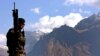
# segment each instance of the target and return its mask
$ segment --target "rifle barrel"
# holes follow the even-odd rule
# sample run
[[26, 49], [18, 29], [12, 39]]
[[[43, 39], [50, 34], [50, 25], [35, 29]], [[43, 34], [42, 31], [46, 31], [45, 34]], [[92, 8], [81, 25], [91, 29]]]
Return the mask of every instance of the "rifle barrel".
[[14, 11], [15, 9], [15, 1], [14, 3]]

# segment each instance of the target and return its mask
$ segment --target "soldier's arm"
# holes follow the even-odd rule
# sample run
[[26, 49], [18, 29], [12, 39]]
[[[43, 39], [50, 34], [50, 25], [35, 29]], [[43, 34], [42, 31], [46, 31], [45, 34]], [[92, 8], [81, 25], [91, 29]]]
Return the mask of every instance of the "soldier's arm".
[[13, 35], [14, 32], [13, 29], [9, 29], [6, 35], [7, 41], [7, 46], [9, 46], [11, 41], [11, 39]]

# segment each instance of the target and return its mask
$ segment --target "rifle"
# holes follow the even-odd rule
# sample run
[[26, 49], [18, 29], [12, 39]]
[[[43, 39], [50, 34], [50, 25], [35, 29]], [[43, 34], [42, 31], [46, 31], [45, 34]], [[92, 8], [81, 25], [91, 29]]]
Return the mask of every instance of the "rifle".
[[14, 9], [11, 11], [13, 11], [12, 16], [13, 16], [13, 20], [14, 32], [14, 39], [13, 39], [15, 44], [14, 45], [15, 50], [17, 46], [18, 48], [18, 36], [17, 38], [18, 34], [17, 36], [18, 26], [18, 9], [15, 9], [15, 1], [14, 3]]
[[[15, 9], [15, 1], [14, 3], [14, 9], [12, 10], [13, 12], [13, 18], [14, 20], [13, 21], [14, 25], [13, 23], [14, 29], [14, 37], [17, 38], [16, 36], [18, 35], [16, 35], [18, 30], [20, 31], [18, 28], [18, 9]], [[25, 38], [25, 35], [24, 28], [22, 32], [22, 33]]]
[[14, 3], [14, 9], [12, 10], [13, 12], [13, 16], [14, 22], [13, 20], [14, 25], [13, 23], [14, 27], [14, 31], [16, 32], [18, 25], [18, 9], [15, 9], [15, 1]]
[[[17, 28], [20, 27], [18, 25], [19, 21], [18, 23], [19, 20], [18, 15], [18, 9], [15, 8], [15, 1], [14, 4], [14, 9], [12, 10], [13, 12], [12, 16], [13, 14], [13, 20], [14, 32], [14, 38], [15, 46], [14, 44], [16, 50], [16, 47], [20, 47], [18, 45], [18, 31], [21, 31]], [[23, 36], [25, 36], [24, 33], [25, 35], [24, 30], [24, 28], [22, 32]]]

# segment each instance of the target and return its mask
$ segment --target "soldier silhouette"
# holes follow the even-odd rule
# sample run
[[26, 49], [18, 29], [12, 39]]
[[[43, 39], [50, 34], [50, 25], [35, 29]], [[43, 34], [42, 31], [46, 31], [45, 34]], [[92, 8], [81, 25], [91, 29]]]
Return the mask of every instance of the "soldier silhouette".
[[7, 38], [7, 44], [9, 56], [25, 56], [24, 48], [25, 44], [25, 40], [24, 31], [23, 29], [25, 24], [25, 20], [22, 18], [18, 18], [18, 26], [16, 30], [16, 37], [15, 34], [14, 30], [16, 29], [13, 28], [9, 29], [9, 31], [8, 31], [6, 36]]

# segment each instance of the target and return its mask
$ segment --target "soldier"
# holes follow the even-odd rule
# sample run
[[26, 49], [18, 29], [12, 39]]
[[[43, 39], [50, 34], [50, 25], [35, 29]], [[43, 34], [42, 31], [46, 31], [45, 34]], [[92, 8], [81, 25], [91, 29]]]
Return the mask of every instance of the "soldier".
[[[16, 30], [18, 32], [14, 33], [14, 30], [16, 29], [12, 28], [8, 30], [10, 31], [8, 31], [6, 36], [7, 38], [7, 43], [9, 56], [25, 56], [24, 48], [25, 44], [25, 41], [24, 30], [22, 32], [22, 28], [23, 29], [25, 24], [25, 20], [22, 18], [18, 18], [18, 26]], [[15, 35], [16, 33], [16, 37]]]

